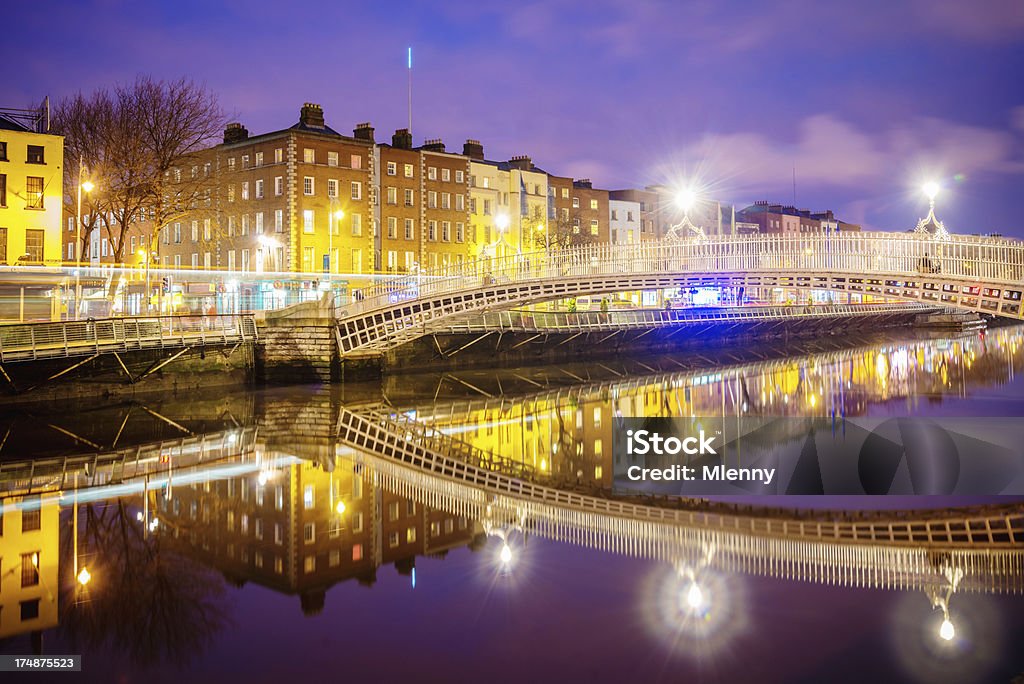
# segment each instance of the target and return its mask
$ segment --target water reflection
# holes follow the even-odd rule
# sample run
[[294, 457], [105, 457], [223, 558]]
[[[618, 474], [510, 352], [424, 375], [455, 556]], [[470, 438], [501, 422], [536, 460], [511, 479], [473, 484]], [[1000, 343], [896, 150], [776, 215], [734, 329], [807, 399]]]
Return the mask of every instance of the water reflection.
[[[646, 559], [666, 569], [648, 591], [656, 624], [672, 624], [678, 638], [701, 639], [709, 656], [736, 636], [749, 618], [744, 578], [761, 577], [815, 585], [909, 592], [932, 611], [915, 617], [929, 639], [962, 648], [970, 627], [957, 601], [965, 594], [1017, 594], [1024, 590], [1024, 507], [1017, 503], [962, 509], [937, 507], [918, 513], [786, 510], [611, 496], [611, 426], [622, 415], [861, 415], [873, 411], [922, 413], [939, 401], [1016, 381], [1024, 338], [1018, 328], [958, 339], [858, 345], [785, 358], [737, 359], [709, 366], [665, 357], [585, 367], [456, 374], [419, 379], [353, 400], [339, 392], [277, 391], [110, 407], [83, 415], [22, 414], [5, 418], [0, 477], [0, 639], [27, 639], [36, 652], [47, 652], [44, 634], [78, 651], [123, 653], [137, 665], [194, 660], [233, 625], [232, 592], [251, 583], [295, 598], [295, 615], [324, 612], [331, 587], [348, 581], [373, 586], [380, 566], [392, 565], [415, 587], [417, 559], [468, 547], [494, 576], [514, 579], [530, 571], [530, 541], [538, 539]], [[29, 449], [46, 457], [23, 458]]]

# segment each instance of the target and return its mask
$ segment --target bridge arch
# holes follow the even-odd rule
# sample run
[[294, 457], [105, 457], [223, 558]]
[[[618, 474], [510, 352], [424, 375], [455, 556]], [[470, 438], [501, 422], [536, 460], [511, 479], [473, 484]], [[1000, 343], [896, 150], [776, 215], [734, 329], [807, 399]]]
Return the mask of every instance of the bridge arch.
[[778, 288], [869, 295], [987, 313], [1019, 319], [1023, 316], [1021, 297], [1024, 286], [1024, 242], [960, 236], [942, 242], [912, 234], [868, 233], [822, 233], [795, 235], [720, 236], [682, 241], [586, 246], [549, 253], [539, 252], [476, 260], [438, 271], [394, 278], [357, 293], [355, 300], [337, 308], [342, 355], [379, 354], [425, 334], [427, 327], [449, 319], [569, 297], [627, 291], [715, 285], [740, 288]]

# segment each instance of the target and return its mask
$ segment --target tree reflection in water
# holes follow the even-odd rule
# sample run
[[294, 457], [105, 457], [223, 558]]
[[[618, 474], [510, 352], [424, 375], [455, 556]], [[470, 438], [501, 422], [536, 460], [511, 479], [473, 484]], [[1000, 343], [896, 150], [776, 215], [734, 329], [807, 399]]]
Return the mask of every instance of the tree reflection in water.
[[229, 623], [224, 579], [220, 574], [185, 556], [167, 531], [147, 534], [145, 522], [137, 520], [138, 512], [125, 499], [120, 499], [82, 506], [80, 524], [85, 523], [80, 544], [95, 553], [89, 568], [97, 579], [89, 584], [87, 591], [66, 601], [68, 607], [62, 626], [76, 652], [105, 652], [125, 654], [135, 666], [147, 667], [164, 662], [182, 665], [196, 658], [212, 640], [213, 635]]

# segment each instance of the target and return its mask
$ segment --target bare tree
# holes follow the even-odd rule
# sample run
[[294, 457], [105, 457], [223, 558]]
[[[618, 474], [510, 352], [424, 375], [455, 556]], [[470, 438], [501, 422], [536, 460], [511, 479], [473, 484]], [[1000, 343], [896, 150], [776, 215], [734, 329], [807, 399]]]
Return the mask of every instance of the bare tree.
[[[116, 262], [123, 263], [129, 229], [149, 223], [149, 252], [154, 253], [159, 232], [188, 212], [211, 212], [217, 164], [208, 149], [213, 144], [225, 118], [212, 92], [186, 79], [168, 82], [140, 76], [133, 84], [98, 90], [88, 96], [79, 93], [58, 103], [54, 113], [54, 130], [65, 136], [65, 149], [71, 163], [65, 165], [65, 188], [77, 189], [78, 159], [82, 161], [96, 187], [83, 205], [85, 233], [98, 226], [104, 227]], [[73, 192], [65, 198], [66, 206], [77, 203]]]
[[591, 244], [597, 241], [597, 237], [591, 234], [589, 226], [583, 227], [579, 212], [575, 211], [569, 216], [560, 214], [553, 218], [546, 218], [541, 215], [539, 209], [535, 208], [533, 217], [522, 219], [524, 226], [532, 226], [543, 225], [545, 230], [524, 230], [524, 247], [539, 250], [549, 248], [553, 250], [586, 245]]

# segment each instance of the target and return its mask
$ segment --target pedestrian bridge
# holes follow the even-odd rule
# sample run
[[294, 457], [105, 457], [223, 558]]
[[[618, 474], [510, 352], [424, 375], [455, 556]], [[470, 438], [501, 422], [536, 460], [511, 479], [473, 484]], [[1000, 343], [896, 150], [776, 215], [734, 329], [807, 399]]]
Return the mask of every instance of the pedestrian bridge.
[[794, 235], [717, 236], [707, 238], [614, 245], [604, 244], [475, 260], [443, 269], [395, 278], [359, 291], [354, 300], [336, 307], [342, 356], [377, 355], [436, 329], [485, 312], [503, 310], [555, 299], [627, 291], [707, 286], [730, 287], [748, 292], [778, 288], [801, 291], [817, 290], [897, 300], [991, 314], [1018, 319], [1024, 316], [1021, 299], [1024, 287], [1024, 242], [957, 235], [942, 241], [912, 233], [825, 233]]

